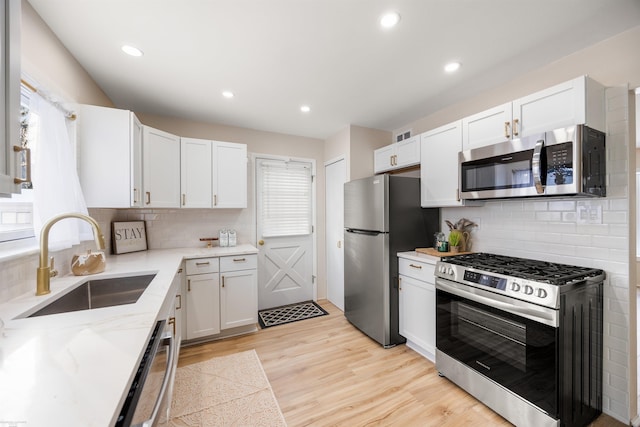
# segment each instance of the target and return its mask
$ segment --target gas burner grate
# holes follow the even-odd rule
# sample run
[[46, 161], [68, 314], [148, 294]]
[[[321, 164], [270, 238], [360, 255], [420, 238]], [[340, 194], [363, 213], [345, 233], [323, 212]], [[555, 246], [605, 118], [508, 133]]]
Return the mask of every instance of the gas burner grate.
[[446, 257], [441, 258], [443, 262], [514, 277], [555, 285], [562, 285], [602, 274], [602, 270], [590, 268], [515, 257], [485, 253], [473, 253]]

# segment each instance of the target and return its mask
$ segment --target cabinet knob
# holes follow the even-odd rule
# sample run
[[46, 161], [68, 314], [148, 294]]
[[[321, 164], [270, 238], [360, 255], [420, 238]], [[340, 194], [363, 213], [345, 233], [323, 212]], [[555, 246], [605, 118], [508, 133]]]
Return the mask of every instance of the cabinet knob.
[[262, 246], [262, 244], [263, 246], [265, 242], [264, 241], [264, 240], [260, 240], [259, 239], [258, 244]]

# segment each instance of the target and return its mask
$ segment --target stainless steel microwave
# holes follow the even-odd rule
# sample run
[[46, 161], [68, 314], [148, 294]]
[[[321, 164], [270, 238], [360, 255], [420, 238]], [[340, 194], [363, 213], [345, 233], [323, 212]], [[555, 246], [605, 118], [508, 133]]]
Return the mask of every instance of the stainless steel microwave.
[[580, 124], [506, 142], [459, 152], [460, 194], [462, 199], [480, 199], [547, 196], [587, 196], [602, 197], [606, 196], [606, 154], [604, 133]]

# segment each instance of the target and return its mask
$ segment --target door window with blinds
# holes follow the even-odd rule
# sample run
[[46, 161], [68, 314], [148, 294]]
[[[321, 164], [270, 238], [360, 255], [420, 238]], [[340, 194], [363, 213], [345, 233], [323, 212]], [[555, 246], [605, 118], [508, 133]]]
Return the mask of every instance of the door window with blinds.
[[258, 168], [257, 197], [259, 221], [262, 225], [262, 237], [271, 237], [305, 235], [311, 234], [312, 230], [312, 165], [308, 163], [295, 161], [282, 161], [262, 159], [258, 159]]

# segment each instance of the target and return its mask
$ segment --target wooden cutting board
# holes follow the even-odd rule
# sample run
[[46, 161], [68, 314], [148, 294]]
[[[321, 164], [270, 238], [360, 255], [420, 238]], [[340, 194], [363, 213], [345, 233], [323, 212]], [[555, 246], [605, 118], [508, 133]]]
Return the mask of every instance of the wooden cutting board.
[[441, 257], [457, 255], [471, 253], [469, 252], [440, 252], [433, 248], [416, 248], [415, 251], [421, 253], [437, 257]]

